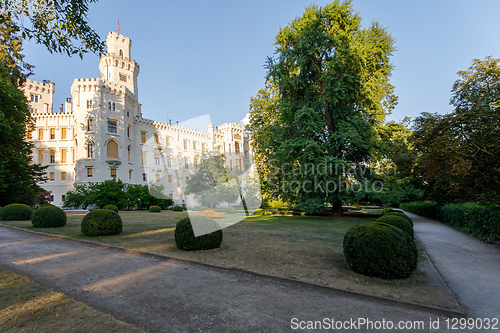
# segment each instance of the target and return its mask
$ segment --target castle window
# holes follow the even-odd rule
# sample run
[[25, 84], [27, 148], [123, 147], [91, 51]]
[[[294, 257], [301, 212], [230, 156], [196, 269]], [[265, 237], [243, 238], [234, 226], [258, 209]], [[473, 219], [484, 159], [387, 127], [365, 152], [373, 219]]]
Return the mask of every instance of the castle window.
[[127, 112], [127, 117], [130, 117], [130, 113], [128, 109]]
[[67, 149], [62, 149], [61, 152], [61, 163], [67, 163]]
[[127, 137], [130, 138], [130, 126], [128, 126], [127, 129]]
[[160, 174], [156, 174], [156, 182], [160, 182], [161, 176], [160, 178]]
[[172, 182], [172, 175], [168, 175], [168, 182]]
[[189, 169], [189, 160], [186, 156], [184, 159], [184, 167], [185, 169]]
[[55, 173], [54, 172], [50, 172], [49, 177], [50, 177], [50, 181], [54, 181], [55, 179]]
[[128, 145], [127, 150], [128, 158], [128, 162], [130, 162], [131, 156], [131, 147], [132, 146]]
[[61, 181], [66, 181], [66, 172], [61, 172]]
[[38, 151], [38, 162], [39, 164], [43, 164], [44, 151], [45, 150], [41, 149], [39, 150]]
[[64, 200], [65, 202], [65, 195], [63, 195], [61, 197], [63, 202]]
[[143, 181], [147, 181], [147, 174], [145, 173], [143, 173]]
[[38, 140], [43, 140], [44, 138], [44, 129], [39, 129], [38, 134]]
[[156, 165], [160, 165], [160, 158], [159, 154], [155, 154], [154, 157], [155, 166]]
[[50, 150], [50, 163], [55, 163], [55, 150]]
[[111, 111], [111, 102], [108, 102], [108, 110]]
[[119, 73], [119, 80], [126, 82], [127, 82], [127, 75], [122, 73]]
[[115, 168], [111, 168], [110, 170], [110, 174], [112, 178], [116, 178], [117, 174], [116, 170], [117, 172], [117, 169]]
[[92, 177], [93, 175], [93, 168], [89, 167], [87, 169], [87, 177]]
[[92, 100], [87, 100], [87, 109], [91, 109], [92, 107]]
[[108, 121], [108, 132], [111, 133], [117, 133], [117, 123], [114, 121]]
[[131, 67], [130, 63], [129, 65], [128, 63], [128, 69], [130, 72]]
[[202, 143], [202, 151], [205, 151], [203, 152], [207, 151], [206, 144], [207, 143]]
[[116, 109], [115, 103], [113, 103], [112, 106], [112, 110], [115, 111]]
[[39, 96], [37, 95], [31, 94], [30, 96], [31, 102], [33, 102], [37, 103], [38, 101]]
[[144, 151], [142, 154], [142, 165], [146, 165], [147, 160], [146, 159], [146, 154]]
[[33, 138], [33, 132], [32, 131], [28, 131], [27, 135], [27, 139], [30, 140], [34, 139]]
[[94, 119], [90, 118], [88, 119], [87, 120], [87, 131], [89, 132], [93, 131], [93, 120]]
[[67, 139], [67, 129], [65, 128], [61, 128], [61, 139]]
[[154, 142], [157, 144], [159, 144], [159, 138], [158, 134], [155, 133], [154, 136]]
[[132, 170], [129, 170], [129, 179], [132, 179]]
[[169, 149], [171, 146], [171, 137], [167, 136], [166, 139], [166, 145]]
[[197, 142], [195, 141], [193, 141], [193, 150], [196, 150], [197, 148]]
[[93, 143], [90, 141], [88, 141], [87, 146], [87, 158], [92, 158], [94, 157], [93, 150]]
[[184, 150], [187, 150], [188, 148], [188, 140], [184, 140]]
[[50, 138], [51, 140], [55, 140], [55, 128], [51, 128], [50, 131]]
[[109, 157], [118, 158], [118, 145], [115, 140], [110, 140], [107, 145], [107, 157]]
[[119, 56], [123, 57], [123, 52], [120, 48], [119, 52]]
[[198, 157], [195, 157], [193, 161], [194, 167], [197, 168], [198, 166]]
[[171, 157], [169, 154], [167, 157], [167, 167], [170, 168], [171, 166]]
[[236, 142], [235, 145], [235, 153], [238, 154], [240, 153], [240, 146], [238, 142]]
[[146, 143], [146, 132], [141, 132], [141, 143]]

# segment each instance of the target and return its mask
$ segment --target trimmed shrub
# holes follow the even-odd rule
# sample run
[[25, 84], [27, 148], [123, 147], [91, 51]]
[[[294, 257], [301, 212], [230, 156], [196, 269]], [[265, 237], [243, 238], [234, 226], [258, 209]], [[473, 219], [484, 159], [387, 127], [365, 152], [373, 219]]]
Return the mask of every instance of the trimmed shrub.
[[30, 206], [23, 204], [10, 204], [0, 209], [0, 221], [23, 220], [30, 220], [33, 210]]
[[39, 228], [43, 228], [62, 227], [66, 225], [67, 219], [66, 213], [60, 208], [52, 205], [44, 205], [46, 206], [41, 206], [37, 209], [33, 211], [31, 216], [31, 220], [33, 227]]
[[150, 205], [149, 212], [161, 212], [161, 208], [158, 206], [153, 206], [155, 205], [151, 206]]
[[394, 211], [384, 214], [384, 216], [399, 216], [403, 218], [409, 222], [412, 226], [414, 225], [412, 219], [407, 215], [402, 212], [398, 211]]
[[402, 203], [399, 207], [404, 210], [422, 216], [433, 219], [437, 219], [438, 218], [437, 214], [437, 210], [438, 206], [437, 203], [428, 201], [426, 202], [420, 202]]
[[415, 242], [400, 229], [388, 224], [376, 222], [358, 224], [352, 228], [345, 234], [343, 242], [344, 256], [349, 267], [354, 271], [361, 274], [386, 279], [391, 279], [408, 277], [417, 268], [418, 260], [418, 254]]
[[173, 207], [173, 211], [178, 212], [182, 212], [183, 210], [182, 206], [177, 205]]
[[123, 228], [122, 220], [118, 213], [112, 210], [106, 209], [97, 209], [88, 213], [83, 219], [81, 223], [81, 230], [84, 235], [87, 236], [116, 235], [121, 233]]
[[109, 205], [105, 205], [103, 208], [103, 209], [107, 209], [112, 210], [118, 213], [119, 210], [117, 206], [115, 205], [107, 204]]
[[413, 239], [414, 239], [414, 230], [412, 225], [407, 220], [400, 216], [392, 215], [387, 215], [388, 214], [378, 218], [375, 222], [385, 223], [396, 227], [400, 229]]
[[258, 209], [254, 212], [254, 215], [258, 216], [262, 216], [265, 215], [264, 212], [264, 210], [260, 208]]
[[198, 226], [202, 227], [211, 232], [197, 237], [194, 236], [191, 220], [189, 217], [183, 219], [177, 222], [175, 232], [174, 234], [176, 245], [179, 249], [188, 251], [199, 250], [206, 250], [220, 247], [223, 239], [223, 233], [218, 224], [210, 218], [202, 216], [191, 217]]
[[236, 212], [235, 208], [233, 207], [227, 207], [225, 213], [228, 214], [235, 214]]

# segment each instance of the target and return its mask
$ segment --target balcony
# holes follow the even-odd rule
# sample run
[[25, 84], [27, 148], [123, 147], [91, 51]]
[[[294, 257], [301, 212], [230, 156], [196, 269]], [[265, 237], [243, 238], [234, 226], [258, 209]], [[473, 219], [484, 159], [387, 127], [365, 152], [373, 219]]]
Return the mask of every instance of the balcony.
[[106, 158], [106, 162], [111, 165], [116, 165], [114, 166], [121, 164], [121, 159], [118, 157], [111, 157], [109, 156]]

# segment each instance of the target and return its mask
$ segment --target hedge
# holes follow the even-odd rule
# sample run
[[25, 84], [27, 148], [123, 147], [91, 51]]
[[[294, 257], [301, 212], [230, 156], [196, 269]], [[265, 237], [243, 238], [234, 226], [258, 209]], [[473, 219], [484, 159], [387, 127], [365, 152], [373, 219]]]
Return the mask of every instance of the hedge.
[[438, 204], [435, 202], [425, 201], [427, 202], [418, 202], [402, 203], [399, 207], [403, 210], [422, 216], [433, 219], [438, 219], [437, 210], [438, 212]]
[[30, 220], [33, 211], [31, 207], [27, 205], [23, 204], [10, 204], [0, 209], [0, 221], [19, 220]]

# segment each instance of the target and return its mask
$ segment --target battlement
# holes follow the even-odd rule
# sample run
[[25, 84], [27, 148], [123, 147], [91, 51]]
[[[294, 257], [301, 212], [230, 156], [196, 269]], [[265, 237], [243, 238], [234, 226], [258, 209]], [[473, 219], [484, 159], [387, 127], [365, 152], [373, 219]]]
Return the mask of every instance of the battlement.
[[37, 81], [28, 79], [26, 79], [26, 81], [24, 85], [23, 84], [23, 89], [27, 89], [31, 91], [45, 92], [49, 93], [53, 93], [55, 89], [55, 83], [51, 82], [47, 80], [43, 80], [42, 82]]
[[106, 40], [107, 49], [109, 54], [113, 53], [120, 57], [122, 57], [125, 59], [131, 59], [131, 55], [130, 51], [132, 42], [130, 38], [113, 31], [108, 33]]

